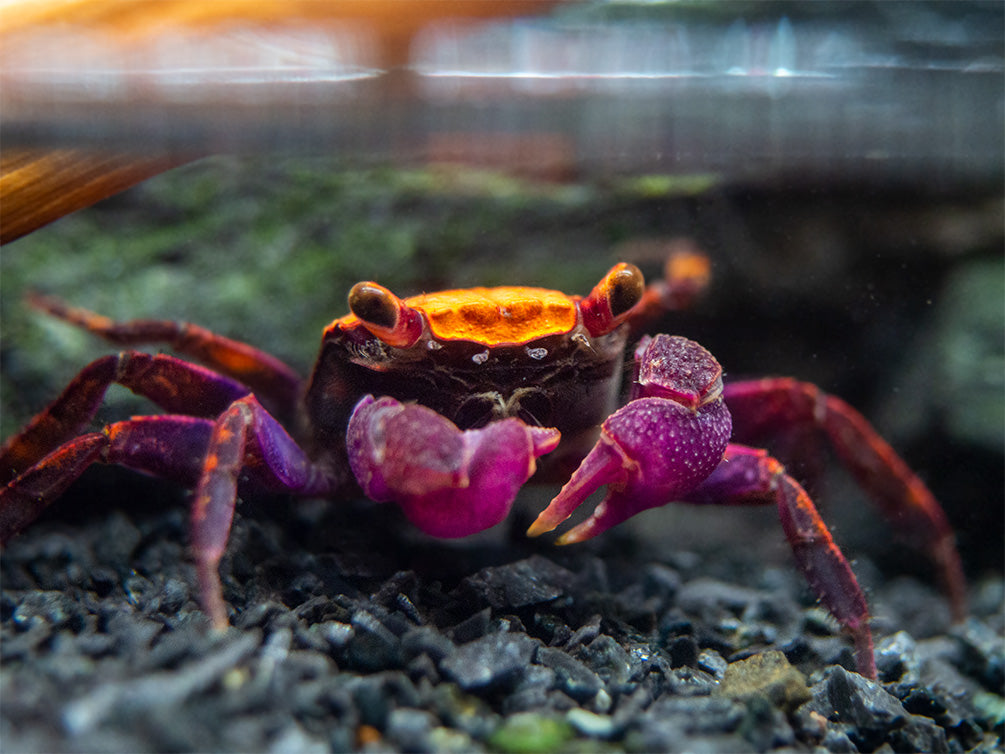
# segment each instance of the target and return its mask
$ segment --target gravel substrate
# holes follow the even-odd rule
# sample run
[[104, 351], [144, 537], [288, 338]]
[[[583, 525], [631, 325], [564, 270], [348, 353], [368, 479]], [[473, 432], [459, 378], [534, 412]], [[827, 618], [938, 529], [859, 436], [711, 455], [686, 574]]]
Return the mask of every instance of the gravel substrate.
[[[728, 540], [718, 552], [662, 551], [626, 528], [583, 546], [560, 548], [522, 538], [528, 511], [477, 539], [444, 544], [418, 535], [389, 506], [290, 504], [284, 499], [244, 503], [222, 571], [234, 626], [224, 635], [213, 635], [195, 603], [193, 571], [185, 553], [186, 519], [181, 495], [116, 470], [87, 476], [60, 510], [11, 543], [3, 555], [0, 641], [3, 751], [483, 751], [999, 751], [1004, 730], [1002, 580], [973, 584], [973, 615], [965, 625], [949, 627], [945, 603], [927, 585], [904, 577], [887, 579], [862, 558], [856, 564], [874, 607], [880, 684], [854, 674], [850, 646], [824, 612], [812, 603], [791, 563], [761, 564]], [[110, 504], [73, 512], [99, 498], [163, 496], [125, 514]]]

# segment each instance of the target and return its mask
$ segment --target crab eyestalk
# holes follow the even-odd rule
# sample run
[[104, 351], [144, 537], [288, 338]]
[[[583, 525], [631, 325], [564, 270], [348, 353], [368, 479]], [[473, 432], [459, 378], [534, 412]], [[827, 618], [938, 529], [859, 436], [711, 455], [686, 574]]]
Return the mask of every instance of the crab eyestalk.
[[645, 290], [645, 282], [642, 273], [635, 265], [627, 263], [618, 263], [607, 274], [580, 303], [583, 323], [592, 336], [597, 337], [613, 331], [627, 319], [631, 311], [642, 298]]
[[422, 315], [388, 289], [374, 282], [359, 282], [351, 288], [348, 297], [349, 308], [371, 334], [390, 346], [406, 348], [414, 344], [423, 333]]

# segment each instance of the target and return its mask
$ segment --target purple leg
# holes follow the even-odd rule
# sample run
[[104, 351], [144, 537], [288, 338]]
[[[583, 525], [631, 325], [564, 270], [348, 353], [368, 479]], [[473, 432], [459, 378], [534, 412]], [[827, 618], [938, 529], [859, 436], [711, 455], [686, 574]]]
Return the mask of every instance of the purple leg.
[[700, 485], [681, 499], [686, 502], [717, 505], [777, 505], [784, 532], [791, 546], [798, 565], [816, 595], [853, 639], [858, 670], [864, 676], [875, 679], [876, 672], [866, 599], [848, 562], [836, 544], [807, 493], [766, 451], [730, 444], [719, 467]]
[[506, 419], [476, 430], [460, 431], [453, 423], [428, 408], [415, 404], [402, 404], [392, 398], [365, 396], [355, 407], [347, 430], [347, 448], [350, 466], [360, 486], [371, 500], [396, 502], [411, 521], [424, 532], [438, 537], [460, 537], [481, 531], [501, 521], [508, 512], [519, 488], [536, 471], [535, 459], [557, 447], [560, 436], [558, 430], [530, 427], [515, 419]]
[[[228, 624], [216, 568], [229, 535], [239, 474], [245, 471], [253, 487], [310, 496], [329, 496], [339, 485], [337, 480], [315, 465], [240, 382], [170, 356], [129, 352], [96, 360], [78, 375], [57, 399], [5, 445], [0, 457], [0, 467], [16, 477], [0, 491], [0, 540], [4, 541], [32, 521], [93, 462], [118, 464], [196, 487], [192, 518], [192, 537], [204, 607], [216, 627]], [[104, 430], [70, 439], [92, 419], [108, 386], [115, 381], [171, 410], [194, 411], [217, 419], [173, 415], [142, 417], [109, 425]]]
[[142, 472], [172, 479], [188, 486], [194, 485], [199, 476], [201, 460], [205, 454], [213, 424], [211, 420], [185, 416], [154, 416], [136, 418], [108, 425], [101, 431], [80, 436], [54, 450], [0, 490], [0, 542], [4, 542], [29, 524], [93, 463], [117, 464]]
[[214, 418], [236, 399], [248, 393], [248, 389], [236, 381], [205, 368], [167, 355], [151, 355], [143, 352], [125, 351], [116, 356], [101, 357], [83, 368], [67, 386], [59, 397], [35, 417], [24, 430], [9, 439], [0, 450], [0, 480], [7, 480], [30, 468], [49, 453], [79, 434], [95, 415], [109, 386], [118, 383], [149, 399], [170, 413]]
[[218, 569], [229, 536], [237, 494], [238, 479], [244, 470], [248, 472], [257, 488], [306, 496], [329, 496], [340, 486], [340, 481], [313, 463], [279, 423], [260, 405], [254, 396], [249, 395], [236, 401], [216, 419], [202, 463], [201, 473], [193, 497], [191, 513], [192, 548], [195, 559], [203, 608], [216, 629], [226, 629], [228, 620]]

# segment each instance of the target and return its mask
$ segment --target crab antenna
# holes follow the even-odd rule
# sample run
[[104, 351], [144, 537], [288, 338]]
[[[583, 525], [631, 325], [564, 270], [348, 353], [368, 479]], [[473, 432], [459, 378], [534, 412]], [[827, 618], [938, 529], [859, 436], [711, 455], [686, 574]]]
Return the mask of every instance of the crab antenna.
[[414, 344], [422, 334], [423, 326], [421, 314], [410, 306], [388, 289], [376, 283], [367, 281], [358, 283], [351, 288], [348, 297], [349, 308], [371, 334], [390, 346], [405, 348]]
[[585, 298], [580, 301], [580, 307], [583, 317], [583, 323], [592, 336], [598, 336], [611, 332], [624, 322], [633, 308], [642, 298], [645, 288], [644, 278], [638, 267], [629, 263], [619, 263], [613, 267]]

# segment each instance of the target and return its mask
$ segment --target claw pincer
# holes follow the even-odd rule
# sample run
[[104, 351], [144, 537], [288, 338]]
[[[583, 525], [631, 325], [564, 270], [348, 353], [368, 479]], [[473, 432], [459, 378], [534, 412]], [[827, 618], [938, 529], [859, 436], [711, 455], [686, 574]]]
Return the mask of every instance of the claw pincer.
[[722, 395], [721, 369], [712, 355], [700, 345], [679, 336], [659, 336], [643, 339], [636, 352], [636, 376], [632, 401], [604, 422], [600, 439], [565, 486], [529, 529], [531, 537], [553, 530], [600, 486], [607, 485], [607, 494], [589, 518], [557, 539], [560, 545], [586, 540], [646, 509], [661, 506], [674, 501], [720, 505], [775, 505], [798, 566], [817, 595], [853, 639], [860, 672], [875, 679], [876, 673], [866, 600], [850, 567], [806, 493], [767, 452], [729, 443], [733, 424]]
[[438, 537], [462, 537], [487, 529], [505, 518], [519, 489], [536, 470], [536, 458], [555, 449], [561, 436], [557, 429], [530, 427], [516, 419], [505, 419], [482, 428], [463, 431], [439, 414], [419, 404], [403, 404], [390, 397], [375, 399], [368, 394], [355, 406], [347, 431], [347, 449], [350, 467], [367, 496], [378, 502], [395, 501], [416, 527]]
[[558, 539], [563, 545], [588, 539], [644, 510], [663, 505], [694, 489], [719, 465], [731, 435], [731, 419], [722, 397], [721, 369], [713, 356], [699, 344], [679, 336], [662, 335], [643, 339], [636, 352], [637, 375], [636, 391], [640, 396], [610, 416], [602, 425], [600, 439], [562, 490], [528, 530], [532, 537], [553, 530], [598, 488], [607, 484], [607, 493], [590, 518]]

